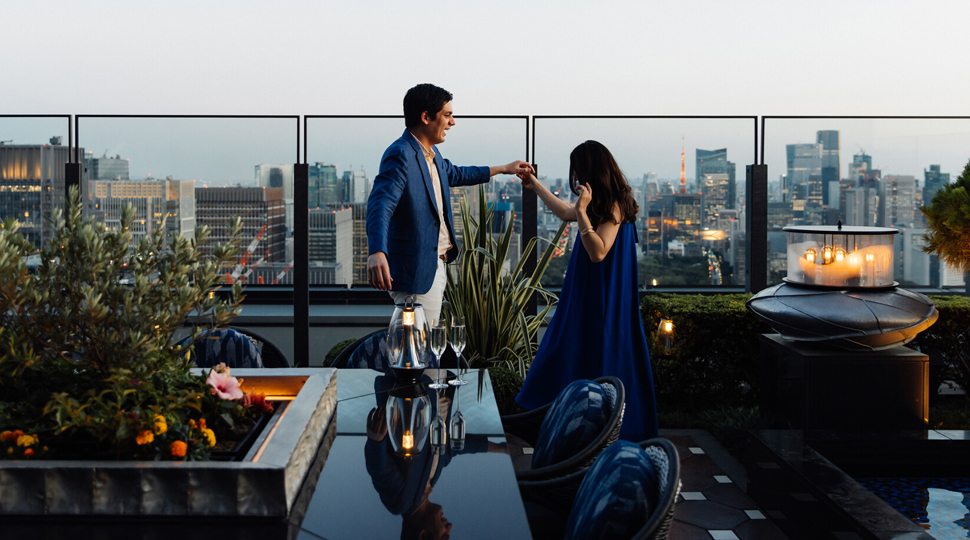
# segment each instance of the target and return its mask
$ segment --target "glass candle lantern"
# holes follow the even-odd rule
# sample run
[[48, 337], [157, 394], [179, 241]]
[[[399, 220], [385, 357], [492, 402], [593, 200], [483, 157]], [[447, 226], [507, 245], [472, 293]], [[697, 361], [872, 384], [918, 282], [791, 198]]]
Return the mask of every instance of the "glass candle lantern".
[[422, 370], [428, 367], [428, 359], [430, 339], [430, 329], [421, 305], [413, 303], [413, 298], [409, 295], [402, 304], [397, 304], [393, 313], [388, 329], [387, 340], [387, 349], [389, 364], [392, 368], [400, 370]]
[[837, 226], [792, 226], [782, 229], [788, 233], [787, 261], [789, 274], [784, 280], [794, 284], [838, 288], [890, 288], [896, 285], [893, 278], [894, 235], [899, 232], [896, 228]]
[[420, 383], [393, 389], [389, 394], [385, 407], [385, 411], [388, 433], [392, 447], [396, 454], [405, 457], [411, 457], [424, 451], [429, 435], [432, 410], [431, 402], [426, 391]]

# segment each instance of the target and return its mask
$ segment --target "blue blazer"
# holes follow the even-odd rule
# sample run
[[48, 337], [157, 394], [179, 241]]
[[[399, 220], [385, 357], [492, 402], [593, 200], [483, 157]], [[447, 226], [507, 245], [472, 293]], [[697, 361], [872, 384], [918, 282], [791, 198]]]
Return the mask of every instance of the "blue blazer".
[[[430, 290], [437, 269], [439, 220], [430, 173], [420, 145], [406, 129], [404, 134], [387, 148], [382, 158], [379, 171], [368, 199], [366, 225], [369, 254], [385, 252], [389, 264], [393, 291], [425, 295]], [[447, 253], [447, 262], [453, 261], [458, 254], [451, 215], [449, 187], [472, 185], [487, 182], [490, 177], [488, 167], [456, 167], [443, 158], [434, 146], [435, 160], [442, 186], [443, 211], [452, 247]]]

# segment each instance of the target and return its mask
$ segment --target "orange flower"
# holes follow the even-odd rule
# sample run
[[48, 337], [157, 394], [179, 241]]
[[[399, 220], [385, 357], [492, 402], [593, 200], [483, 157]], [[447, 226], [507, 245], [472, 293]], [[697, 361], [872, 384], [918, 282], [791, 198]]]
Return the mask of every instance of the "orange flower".
[[24, 456], [26, 457], [30, 457], [34, 455], [34, 450], [30, 448], [27, 448], [24, 452]]
[[205, 419], [200, 419], [198, 423], [198, 426], [200, 430], [206, 430], [207, 428]]
[[187, 444], [182, 441], [174, 441], [171, 445], [171, 452], [172, 456], [179, 457], [185, 457], [187, 450]]
[[149, 430], [145, 430], [140, 432], [136, 438], [136, 443], [139, 445], [144, 445], [153, 442], [154, 437], [153, 433]]
[[196, 428], [197, 426], [197, 424], [195, 420], [194, 419], [191, 419], [188, 421], [188, 425], [192, 428]]
[[0, 432], [0, 441], [4, 441], [5, 442], [13, 440], [16, 438], [13, 433], [14, 432], [8, 431], [2, 431], [4, 432]]
[[159, 435], [164, 434], [167, 430], [167, 422], [164, 416], [159, 415], [155, 415], [153, 421], [153, 432]]

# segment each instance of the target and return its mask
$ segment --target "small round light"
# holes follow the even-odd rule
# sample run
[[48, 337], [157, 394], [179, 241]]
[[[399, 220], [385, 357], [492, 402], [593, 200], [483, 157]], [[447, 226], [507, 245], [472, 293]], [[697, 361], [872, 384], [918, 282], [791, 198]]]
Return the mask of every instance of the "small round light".
[[813, 263], [814, 263], [817, 257], [817, 253], [815, 249], [814, 249], [809, 248], [805, 253], [805, 257], [808, 262]]
[[843, 261], [845, 257], [845, 251], [841, 248], [836, 248], [834, 252], [835, 260], [839, 262]]
[[825, 246], [822, 253], [824, 262], [828, 262], [831, 261], [833, 253], [832, 250], [833, 249], [829, 246]]
[[871, 262], [874, 261], [874, 254], [870, 253], [865, 254], [865, 258], [867, 262]]

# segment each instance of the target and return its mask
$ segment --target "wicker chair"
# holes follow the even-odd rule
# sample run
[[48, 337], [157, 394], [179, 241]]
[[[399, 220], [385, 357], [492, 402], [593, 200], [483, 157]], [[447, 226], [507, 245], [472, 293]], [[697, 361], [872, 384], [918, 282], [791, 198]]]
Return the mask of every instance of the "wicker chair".
[[[632, 536], [630, 540], [665, 540], [668, 536], [673, 519], [676, 500], [680, 490], [680, 465], [679, 456], [675, 447], [669, 440], [656, 438], [637, 443], [647, 453], [658, 473], [659, 493], [656, 507], [642, 528]], [[541, 518], [535, 519], [530, 515], [530, 524], [539, 527], [532, 531], [535, 538], [557, 537], [562, 538], [563, 530], [575, 501], [577, 491], [586, 475], [588, 467], [567, 476], [553, 479], [525, 482], [527, 488], [534, 493], [557, 494], [546, 498], [541, 506], [527, 505], [527, 511], [537, 512], [541, 513]], [[519, 481], [519, 487], [523, 489], [523, 482]]]
[[[625, 405], [625, 390], [622, 382], [616, 377], [606, 376], [594, 380], [603, 386], [611, 397], [612, 404], [607, 422], [602, 431], [591, 443], [568, 459], [550, 466], [515, 472], [522, 498], [526, 500], [536, 500], [544, 503], [550, 499], [573, 499], [582, 480], [582, 477], [571, 483], [553, 483], [554, 480], [570, 477], [579, 471], [585, 471], [602, 451], [618, 439]], [[532, 411], [514, 415], [503, 416], [501, 420], [506, 433], [518, 437], [534, 448], [537, 442], [541, 426], [553, 403], [549, 403]], [[555, 489], [548, 489], [552, 484]]]
[[[264, 368], [286, 368], [291, 367], [285, 356], [279, 348], [274, 344], [261, 335], [249, 329], [240, 327], [230, 327], [227, 329], [246, 336], [255, 348], [260, 362]], [[191, 336], [187, 336], [179, 341], [178, 344], [183, 345], [187, 345]], [[202, 365], [208, 365], [208, 362], [202, 362]], [[239, 366], [228, 366], [231, 367], [241, 367]]]
[[287, 368], [292, 367], [285, 355], [276, 345], [258, 333], [247, 328], [239, 327], [229, 327], [232, 329], [245, 335], [254, 341], [259, 351], [265, 368]]

